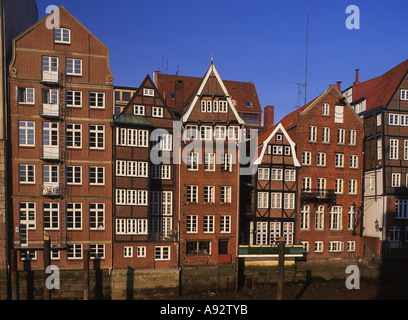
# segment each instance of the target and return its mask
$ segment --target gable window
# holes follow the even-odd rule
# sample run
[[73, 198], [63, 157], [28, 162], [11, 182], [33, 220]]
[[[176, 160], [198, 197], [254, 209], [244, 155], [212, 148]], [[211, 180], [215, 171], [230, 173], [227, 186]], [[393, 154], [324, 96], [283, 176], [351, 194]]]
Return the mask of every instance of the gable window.
[[154, 96], [154, 89], [147, 88], [143, 88], [143, 95], [146, 96]]
[[145, 114], [145, 106], [141, 105], [134, 105], [134, 107], [133, 111], [134, 115], [140, 115], [144, 116]]
[[152, 117], [163, 117], [163, 108], [161, 107], [154, 107], [153, 105], [152, 110]]
[[222, 113], [227, 113], [227, 101], [219, 101], [219, 112]]
[[268, 168], [258, 168], [258, 180], [269, 180], [270, 173], [270, 169]]
[[54, 28], [54, 41], [55, 43], [70, 44], [71, 42], [71, 30], [70, 30], [66, 28]]
[[77, 59], [67, 58], [66, 61], [66, 71], [67, 75], [76, 76], [81, 76], [82, 74], [82, 61], [81, 59]]
[[325, 143], [329, 143], [330, 141], [330, 128], [328, 127], [323, 127], [322, 142]]
[[323, 116], [327, 116], [329, 115], [329, 111], [330, 105], [327, 103], [323, 103], [322, 110], [322, 114]]
[[309, 126], [309, 142], [316, 142], [317, 140], [317, 127], [315, 126]]
[[390, 113], [389, 116], [389, 125], [399, 125], [399, 114], [394, 114]]
[[224, 126], [215, 126], [214, 131], [214, 139], [219, 140], [225, 140], [226, 134], [226, 127]]
[[212, 138], [212, 127], [208, 126], [201, 126], [200, 128], [201, 136], [201, 140], [211, 140]]
[[356, 145], [356, 130], [349, 130], [349, 145]]
[[402, 100], [408, 100], [408, 90], [406, 89], [401, 89], [401, 93], [400, 98]]

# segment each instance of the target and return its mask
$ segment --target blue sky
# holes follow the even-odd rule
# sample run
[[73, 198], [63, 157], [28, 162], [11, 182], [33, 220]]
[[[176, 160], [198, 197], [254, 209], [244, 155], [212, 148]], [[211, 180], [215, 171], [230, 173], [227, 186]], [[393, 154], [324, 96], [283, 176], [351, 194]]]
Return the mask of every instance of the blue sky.
[[[252, 1], [232, 0], [171, 0], [141, 1], [119, 0], [115, 1], [99, 0], [37, 0], [40, 19], [45, 16], [46, 7], [50, 5], [63, 5], [97, 37], [110, 48], [110, 63], [116, 85], [138, 87], [146, 75], [163, 69], [173, 75], [178, 70], [181, 75], [203, 77], [210, 63], [210, 56], [214, 53], [214, 62], [223, 80], [254, 81], [262, 107], [269, 105], [275, 105], [275, 122], [296, 109], [298, 102], [298, 83], [305, 83], [306, 34], [307, 7], [309, 11], [308, 68], [307, 101], [311, 100], [337, 81], [342, 81], [343, 88], [350, 86], [354, 80], [356, 67], [360, 69], [360, 80], [363, 81], [380, 75], [408, 58], [408, 45], [406, 33], [408, 29], [408, 0], [380, 0], [256, 0]], [[348, 5], [357, 5], [360, 11], [360, 30], [350, 30], [346, 28], [345, 21], [349, 15], [345, 12]], [[301, 106], [304, 101], [304, 92], [301, 93]]]

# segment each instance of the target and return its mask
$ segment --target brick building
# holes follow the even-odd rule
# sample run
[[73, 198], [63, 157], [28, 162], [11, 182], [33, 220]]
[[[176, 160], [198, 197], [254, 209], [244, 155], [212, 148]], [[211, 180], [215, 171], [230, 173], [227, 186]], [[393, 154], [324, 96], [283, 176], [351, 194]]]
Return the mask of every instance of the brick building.
[[336, 85], [332, 85], [324, 93], [307, 104], [283, 118], [281, 122], [291, 138], [296, 144], [298, 158], [301, 165], [299, 176], [298, 210], [296, 226], [296, 237], [298, 242], [303, 244], [308, 259], [334, 259], [355, 258], [361, 256], [363, 247], [361, 240], [361, 224], [362, 198], [361, 194], [363, 162], [362, 153], [362, 121], [347, 102]]
[[[50, 236], [53, 250], [51, 255], [52, 263], [62, 268], [83, 268], [83, 251], [89, 249], [91, 259], [98, 259], [102, 268], [109, 268], [112, 264], [112, 135], [110, 123], [113, 115], [113, 77], [109, 67], [109, 49], [80, 23], [63, 6], [58, 9], [31, 27], [14, 39], [13, 58], [9, 68], [10, 110], [9, 144], [11, 164], [10, 191], [11, 195], [10, 224], [10, 240], [14, 247], [19, 250], [18, 261], [19, 267], [29, 262], [32, 268], [43, 268], [43, 238], [46, 233]], [[47, 28], [47, 20], [52, 15], [59, 15], [59, 27]]]
[[[115, 170], [113, 179], [114, 191], [114, 222], [115, 226], [113, 255], [114, 259], [113, 269], [166, 269], [178, 267], [178, 243], [177, 222], [175, 218], [176, 174], [173, 158], [173, 117], [172, 113], [165, 104], [160, 94], [149, 76], [147, 76], [118, 117], [113, 121], [114, 145], [113, 159], [115, 164]], [[154, 151], [160, 159], [155, 160]]]
[[[254, 83], [252, 82], [244, 82], [223, 80], [224, 85], [230, 96], [230, 99], [238, 114], [245, 123], [245, 127], [248, 131], [251, 129], [263, 130], [262, 121], [262, 110]], [[196, 88], [200, 85], [202, 78], [196, 77], [164, 74], [157, 71], [154, 74], [154, 82], [161, 93], [167, 104], [171, 109], [176, 111], [183, 107], [188, 99], [195, 93]], [[247, 137], [249, 137], [249, 132], [247, 132]]]
[[184, 105], [175, 109], [175, 114], [180, 116], [180, 122], [183, 134], [180, 151], [179, 199], [178, 218], [180, 222], [180, 266], [203, 265], [214, 265], [220, 263], [235, 263], [237, 255], [239, 204], [239, 192], [240, 180], [239, 151], [237, 147], [244, 124], [233, 104], [229, 92], [225, 85], [212, 62], [207, 72]]
[[360, 117], [364, 119], [364, 186], [362, 190], [364, 197], [364, 239], [371, 252], [384, 257], [391, 256], [408, 256], [408, 250], [408, 113], [408, 59], [380, 76], [363, 82], [359, 82], [359, 70], [356, 70], [356, 79], [352, 86], [346, 89], [343, 93]]

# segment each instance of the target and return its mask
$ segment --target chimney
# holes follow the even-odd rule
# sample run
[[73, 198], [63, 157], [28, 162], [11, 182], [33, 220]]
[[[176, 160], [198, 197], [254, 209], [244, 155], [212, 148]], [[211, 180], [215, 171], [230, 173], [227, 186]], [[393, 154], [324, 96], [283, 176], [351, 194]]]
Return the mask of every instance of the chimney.
[[355, 69], [355, 82], [353, 83], [354, 85], [360, 83], [359, 78], [359, 69]]
[[340, 92], [341, 92], [341, 84], [342, 82], [341, 81], [337, 81], [337, 86]]
[[264, 109], [264, 131], [266, 131], [273, 127], [274, 125], [274, 106], [266, 106]]

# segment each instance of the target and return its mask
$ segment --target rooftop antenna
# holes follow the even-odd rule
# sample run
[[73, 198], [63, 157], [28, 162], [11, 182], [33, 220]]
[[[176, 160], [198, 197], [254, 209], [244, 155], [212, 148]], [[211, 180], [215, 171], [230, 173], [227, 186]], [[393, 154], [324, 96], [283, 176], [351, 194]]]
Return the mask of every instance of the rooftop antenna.
[[307, 8], [307, 17], [306, 34], [306, 54], [305, 71], [305, 82], [304, 86], [305, 90], [304, 102], [305, 106], [307, 102], [307, 77], [308, 59], [308, 34], [309, 16], [309, 5]]
[[301, 107], [300, 106], [300, 97], [302, 92], [301, 89], [302, 86], [306, 86], [304, 84], [296, 82], [288, 82], [290, 83], [298, 85], [298, 101], [297, 108]]

